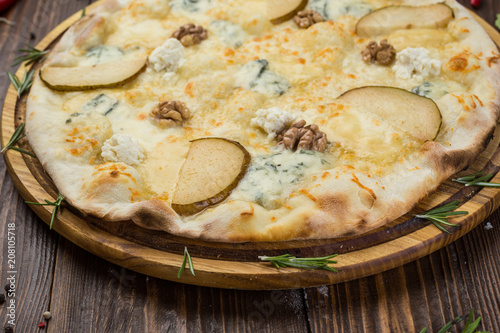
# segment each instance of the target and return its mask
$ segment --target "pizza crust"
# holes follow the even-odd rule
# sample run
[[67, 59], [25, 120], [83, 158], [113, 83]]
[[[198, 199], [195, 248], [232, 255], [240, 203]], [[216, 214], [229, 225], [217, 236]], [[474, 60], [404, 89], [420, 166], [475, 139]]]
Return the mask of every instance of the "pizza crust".
[[[244, 200], [244, 193], [237, 191], [222, 204], [209, 208], [194, 216], [181, 217], [170, 207], [171, 195], [157, 191], [148, 179], [153, 178], [151, 165], [134, 167], [120, 162], [106, 162], [100, 159], [99, 150], [117, 129], [117, 120], [127, 124], [134, 118], [148, 113], [164, 96], [157, 96], [149, 69], [133, 82], [102, 92], [122, 97], [125, 102], [119, 104], [120, 115], [105, 116], [93, 113], [72, 117], [65, 107], [69, 98], [80, 96], [78, 92], [62, 94], [49, 90], [37, 76], [28, 99], [26, 129], [29, 141], [41, 163], [67, 201], [86, 214], [100, 218], [104, 222], [130, 220], [145, 228], [165, 231], [180, 236], [226, 242], [267, 241], [331, 238], [355, 236], [382, 226], [409, 211], [421, 200], [436, 190], [442, 182], [471, 163], [484, 149], [496, 125], [499, 113], [500, 79], [499, 55], [496, 47], [481, 27], [461, 5], [449, 0], [445, 2], [454, 10], [455, 19], [448, 28], [460, 48], [443, 47], [448, 61], [442, 65], [442, 80], [456, 79], [467, 89], [446, 94], [436, 101], [443, 115], [442, 129], [435, 141], [426, 142], [408, 156], [389, 165], [388, 171], [353, 167], [347, 163], [330, 169], [320, 169], [288, 193], [284, 203], [275, 207]], [[171, 77], [186, 85], [182, 91], [183, 97], [201, 118], [207, 118], [206, 130], [175, 128], [167, 132], [147, 130], [154, 126], [147, 121], [130, 125], [148, 134], [148, 140], [140, 139], [141, 144], [151, 157], [160, 142], [174, 151], [174, 137], [183, 137], [186, 141], [205, 136], [227, 136], [249, 148], [255, 157], [271, 149], [260, 147], [267, 142], [268, 134], [252, 130], [260, 138], [259, 145], [254, 145], [246, 133], [237, 131], [232, 125], [217, 127], [217, 119], [208, 124], [211, 117], [206, 106], [215, 101], [215, 96], [228, 102], [228, 111], [238, 107], [255, 111], [260, 106], [268, 106], [262, 94], [235, 87], [229, 76], [220, 75], [230, 54], [215, 56], [207, 52], [203, 65], [197, 66], [189, 60]], [[68, 30], [43, 66], [74, 66], [90, 48], [121, 39], [116, 17], [124, 19], [140, 6], [142, 15], [152, 21], [153, 26], [159, 26], [158, 17], [145, 10], [147, 4], [135, 2], [125, 6], [115, 1], [109, 1], [89, 14]], [[324, 51], [317, 46], [324, 40], [331, 45], [348, 43], [353, 51], [340, 63], [335, 61], [344, 51], [328, 58], [306, 59], [306, 67], [293, 66], [300, 69], [289, 81], [292, 90], [283, 94], [283, 103], [300, 106], [294, 86], [308, 80], [319, 82], [326, 67], [338, 72], [359, 62], [355, 43], [362, 43], [331, 22], [325, 22], [308, 31], [298, 32], [305, 37], [300, 42], [320, 53]], [[347, 87], [340, 87], [327, 82], [322, 83], [337, 96], [351, 86], [357, 86], [364, 81], [359, 76], [345, 81]], [[283, 55], [283, 62], [269, 69], [271, 74], [287, 79], [286, 69], [292, 56]], [[159, 40], [166, 37], [165, 29], [140, 42], [150, 53]], [[218, 117], [232, 117], [236, 123], [250, 124], [250, 119], [242, 113], [229, 113], [223, 108]], [[302, 116], [313, 121], [324, 119], [304, 103]], [[95, 128], [78, 133], [73, 131], [86, 126], [67, 126], [68, 119], [75, 124], [86, 122]], [[166, 177], [173, 177], [182, 164], [181, 159], [169, 167]], [[210, 39], [204, 42], [211, 52], [218, 44]], [[329, 104], [331, 108], [343, 106], [332, 96]], [[388, 69], [371, 68], [381, 78]], [[196, 82], [183, 79], [195, 74], [200, 76]], [[414, 82], [401, 82], [402, 88], [410, 89]], [[221, 81], [218, 87], [213, 87], [213, 76]], [[248, 29], [248, 34], [270, 26]], [[162, 23], [170, 29], [175, 23]], [[393, 2], [373, 1], [376, 5]]]

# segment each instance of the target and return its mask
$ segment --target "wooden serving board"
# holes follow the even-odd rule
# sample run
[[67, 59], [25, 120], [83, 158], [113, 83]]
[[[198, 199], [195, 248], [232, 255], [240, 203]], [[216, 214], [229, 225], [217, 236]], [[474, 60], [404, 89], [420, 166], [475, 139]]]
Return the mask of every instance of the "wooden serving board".
[[[437, 191], [418, 205], [415, 209], [388, 225], [359, 237], [330, 240], [300, 241], [269, 243], [250, 243], [232, 244], [208, 242], [178, 237], [162, 232], [143, 229], [128, 221], [105, 223], [82, 215], [77, 211], [65, 205], [58, 214], [53, 229], [64, 237], [81, 247], [109, 261], [132, 270], [156, 277], [195, 285], [224, 288], [251, 289], [276, 289], [309, 287], [342, 282], [378, 273], [399, 266], [427, 255], [443, 247], [464, 235], [478, 225], [500, 205], [500, 191], [489, 188], [465, 187], [448, 180]], [[34, 202], [55, 201], [57, 190], [37, 159], [9, 149], [4, 155], [7, 167], [16, 186], [25, 200]], [[289, 268], [278, 270], [268, 263], [259, 262], [258, 255], [277, 255], [286, 253], [306, 257], [319, 256], [338, 253], [337, 273], [320, 270], [301, 270]], [[454, 200], [461, 200], [461, 209], [470, 213], [452, 221], [460, 226], [452, 229], [451, 235], [442, 232], [427, 221], [414, 218], [415, 215], [436, 206]], [[15, 89], [11, 84], [7, 94], [2, 114], [1, 131], [2, 148], [6, 145], [18, 124], [24, 122], [26, 102], [26, 93], [19, 100]], [[469, 168], [467, 174], [483, 171], [496, 174], [493, 181], [500, 182], [500, 138], [496, 134], [484, 153]], [[40, 49], [49, 48], [69, 26], [80, 18], [81, 12], [74, 15], [54, 29], [36, 46]], [[177, 275], [183, 259], [184, 247], [189, 249], [194, 264], [196, 276], [192, 276], [187, 270], [178, 281]], [[52, 212], [52, 206], [30, 206], [48, 225]], [[480, 18], [476, 17], [496, 43], [500, 45], [500, 34]], [[21, 148], [31, 149], [24, 139], [20, 144]], [[16, 74], [22, 78], [25, 68], [21, 67]], [[90, 10], [101, 3], [97, 2], [86, 8]]]

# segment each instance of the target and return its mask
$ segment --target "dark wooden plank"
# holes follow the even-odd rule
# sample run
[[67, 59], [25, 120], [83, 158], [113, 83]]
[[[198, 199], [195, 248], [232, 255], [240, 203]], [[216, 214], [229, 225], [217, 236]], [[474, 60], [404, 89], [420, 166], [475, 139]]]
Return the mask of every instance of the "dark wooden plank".
[[121, 268], [94, 256], [62, 238], [57, 253], [57, 260], [51, 306], [53, 317], [48, 328], [50, 332], [194, 332], [271, 332], [279, 328], [287, 332], [308, 332], [303, 301], [303, 290], [249, 291], [227, 290], [192, 286], [153, 278]]
[[147, 277], [127, 270], [96, 257], [77, 247], [65, 239], [61, 239], [57, 252], [57, 261], [54, 274], [54, 283], [51, 301], [51, 312], [53, 316], [47, 329], [52, 332], [140, 332], [145, 325], [146, 316], [144, 312], [147, 287]]
[[[1, 289], [0, 293], [4, 293], [4, 286], [8, 281], [8, 277], [14, 276], [15, 291], [13, 297], [7, 297], [7, 302], [0, 310], [0, 324], [2, 328], [13, 318], [18, 332], [28, 332], [33, 330], [41, 318], [43, 312], [47, 310], [49, 306], [56, 247], [57, 237], [54, 233], [50, 233], [40, 222], [38, 218], [24, 203], [18, 194], [6, 172], [4, 164], [0, 162], [0, 193], [3, 203], [0, 212], [0, 236], [2, 240], [7, 240], [8, 226], [14, 224], [15, 242], [15, 267], [10, 267], [8, 260], [8, 241], [2, 241], [0, 262], [1, 272]], [[14, 301], [15, 311], [15, 317], [8, 317], [12, 310], [7, 307], [11, 305], [11, 301]], [[16, 273], [9, 273], [12, 269]]]

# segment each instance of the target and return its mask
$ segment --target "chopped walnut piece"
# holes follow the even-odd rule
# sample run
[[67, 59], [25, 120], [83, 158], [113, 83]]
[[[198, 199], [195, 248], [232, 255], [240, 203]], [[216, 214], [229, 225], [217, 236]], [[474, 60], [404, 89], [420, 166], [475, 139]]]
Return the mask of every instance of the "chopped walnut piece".
[[190, 111], [184, 103], [179, 101], [172, 100], [170, 101], [165, 101], [161, 102], [150, 112], [149, 116], [159, 127], [164, 128], [172, 127], [181, 125], [183, 120], [190, 118]]
[[321, 15], [321, 14], [316, 11], [309, 9], [310, 10], [299, 11], [294, 17], [294, 21], [298, 26], [299, 28], [306, 29], [315, 24], [324, 21], [324, 19]]
[[279, 134], [277, 139], [279, 145], [283, 145], [285, 149], [296, 150], [306, 150], [325, 151], [327, 144], [327, 138], [326, 134], [320, 131], [318, 126], [313, 124], [314, 125], [305, 126], [306, 122], [302, 120], [293, 124], [287, 129], [283, 131]]
[[185, 47], [201, 43], [204, 40], [208, 38], [208, 31], [201, 26], [196, 26], [191, 23], [189, 23], [182, 26], [173, 33], [171, 37], [179, 40]]
[[362, 52], [362, 59], [366, 62], [376, 62], [382, 65], [387, 66], [391, 64], [394, 60], [396, 56], [396, 52], [393, 46], [389, 44], [387, 40], [385, 39], [380, 42], [380, 46], [374, 41], [370, 42]]

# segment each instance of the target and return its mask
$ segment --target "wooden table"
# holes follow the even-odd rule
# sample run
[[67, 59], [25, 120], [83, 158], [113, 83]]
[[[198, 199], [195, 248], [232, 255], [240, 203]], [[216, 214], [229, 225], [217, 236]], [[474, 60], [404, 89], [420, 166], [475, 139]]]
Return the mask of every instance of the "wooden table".
[[[114, 265], [79, 248], [49, 229], [22, 200], [13, 185], [2, 158], [0, 162], [0, 238], [1, 250], [0, 261], [2, 285], [8, 283], [8, 224], [15, 223], [17, 268], [15, 297], [9, 299], [0, 309], [0, 324], [3, 328], [9, 319], [8, 313], [15, 312], [15, 332], [37, 332], [45, 311], [50, 310], [52, 317], [43, 330], [51, 332], [321, 332], [412, 332], [427, 327], [436, 332], [448, 321], [473, 309], [482, 317], [482, 329], [500, 333], [500, 210], [495, 211], [484, 223], [462, 238], [445, 248], [419, 260], [383, 273], [350, 282], [316, 288], [281, 291], [240, 291], [191, 286], [149, 277]], [[20, 0], [8, 11], [1, 15], [16, 23], [12, 26], [0, 22], [0, 106], [3, 102], [9, 83], [6, 72], [15, 70], [11, 66], [17, 50], [27, 44], [34, 45], [58, 24], [93, 1], [85, 0]], [[495, 13], [500, 12], [500, 0], [489, 0], [476, 13], [492, 24], [495, 19]], [[15, 310], [8, 308], [11, 299], [15, 299]], [[490, 222], [494, 229], [485, 229], [486, 222]], [[459, 0], [470, 8], [467, 0]]]

